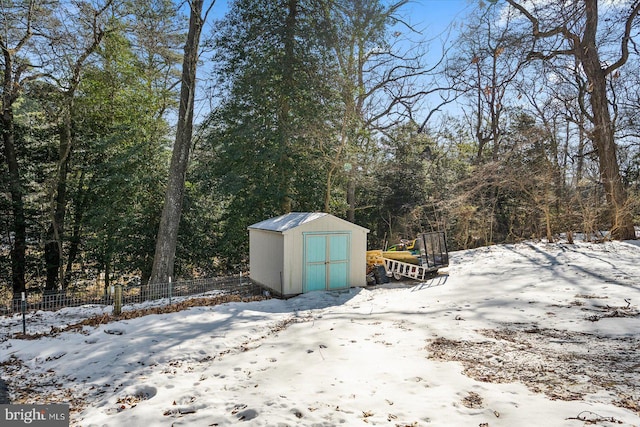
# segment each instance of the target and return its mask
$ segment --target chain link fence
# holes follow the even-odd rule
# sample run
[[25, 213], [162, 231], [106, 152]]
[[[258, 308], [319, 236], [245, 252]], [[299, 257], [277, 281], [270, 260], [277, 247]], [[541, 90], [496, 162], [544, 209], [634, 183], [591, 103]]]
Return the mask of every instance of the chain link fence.
[[[122, 286], [122, 306], [158, 300], [166, 304], [171, 304], [173, 298], [192, 296], [206, 296], [207, 294], [223, 292], [237, 294], [244, 296], [260, 295], [263, 289], [247, 277], [241, 276], [228, 276], [221, 277], [145, 285], [128, 285]], [[29, 292], [26, 296], [25, 306], [27, 312], [42, 310], [47, 311], [53, 311], [68, 307], [77, 307], [87, 305], [101, 305], [105, 306], [114, 305], [115, 286], [109, 286], [105, 288], [90, 290], [70, 290], [59, 292]], [[18, 299], [12, 299], [10, 295], [0, 298], [0, 315], [11, 315], [22, 312], [22, 301]]]

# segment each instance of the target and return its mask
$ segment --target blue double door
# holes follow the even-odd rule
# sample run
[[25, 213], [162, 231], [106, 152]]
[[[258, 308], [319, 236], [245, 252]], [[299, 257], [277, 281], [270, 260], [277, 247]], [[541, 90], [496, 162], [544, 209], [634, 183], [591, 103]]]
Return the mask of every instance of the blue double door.
[[350, 233], [334, 233], [326, 234], [304, 233], [304, 292], [319, 290], [338, 289], [348, 288], [349, 282], [349, 269], [350, 237]]

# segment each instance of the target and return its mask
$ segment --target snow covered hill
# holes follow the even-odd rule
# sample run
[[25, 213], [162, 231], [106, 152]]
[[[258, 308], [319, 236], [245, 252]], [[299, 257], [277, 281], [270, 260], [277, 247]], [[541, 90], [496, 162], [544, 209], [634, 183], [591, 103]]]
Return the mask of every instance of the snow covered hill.
[[[179, 312], [144, 316], [28, 340], [14, 337], [22, 328], [20, 317], [0, 318], [0, 376], [8, 383], [13, 403], [70, 402], [73, 426], [223, 426], [227, 425], [282, 426], [388, 425], [393, 426], [572, 426], [640, 426], [640, 248], [637, 242], [554, 244], [528, 242], [451, 253], [451, 266], [425, 283], [393, 284], [338, 293], [316, 292], [289, 299], [195, 307]], [[87, 307], [29, 315], [28, 332], [32, 334], [75, 323], [86, 316], [109, 313], [109, 308]]]

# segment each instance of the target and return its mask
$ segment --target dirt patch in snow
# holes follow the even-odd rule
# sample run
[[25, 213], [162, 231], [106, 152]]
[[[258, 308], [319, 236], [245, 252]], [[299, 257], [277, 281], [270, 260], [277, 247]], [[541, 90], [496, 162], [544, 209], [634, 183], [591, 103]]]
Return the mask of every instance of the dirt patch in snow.
[[640, 362], [636, 359], [640, 349], [640, 339], [636, 337], [615, 338], [553, 329], [541, 329], [524, 325], [513, 324], [497, 329], [486, 329], [475, 331], [487, 339], [479, 341], [459, 341], [440, 337], [428, 341], [427, 349], [431, 359], [462, 362], [464, 374], [479, 381], [495, 383], [522, 382], [533, 392], [542, 393], [554, 400], [581, 400], [585, 395], [605, 390], [611, 394], [612, 403], [640, 414], [640, 391], [637, 386], [640, 381]]

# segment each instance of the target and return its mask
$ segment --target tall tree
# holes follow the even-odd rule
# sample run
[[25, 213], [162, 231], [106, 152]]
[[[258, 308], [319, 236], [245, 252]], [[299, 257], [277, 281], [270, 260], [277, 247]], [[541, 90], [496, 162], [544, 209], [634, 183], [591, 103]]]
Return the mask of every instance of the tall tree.
[[40, 38], [47, 32], [42, 30], [56, 6], [46, 2], [30, 0], [12, 2], [1, 2], [0, 7], [1, 14], [0, 47], [2, 54], [0, 61], [2, 78], [1, 95], [1, 104], [2, 114], [0, 119], [4, 154], [9, 179], [8, 183], [11, 201], [13, 239], [11, 246], [12, 283], [14, 300], [20, 299], [21, 293], [26, 291], [25, 279], [26, 229], [26, 221], [24, 203], [24, 185], [22, 181], [18, 156], [14, 116], [14, 107], [16, 102], [27, 84], [43, 76], [40, 68], [43, 64], [34, 62], [40, 57], [36, 55], [34, 38]]
[[424, 230], [423, 218], [419, 212], [428, 202], [429, 195], [434, 195], [439, 191], [434, 186], [433, 178], [429, 172], [433, 167], [437, 151], [435, 145], [426, 134], [416, 132], [417, 125], [412, 123], [397, 126], [381, 141], [384, 148], [384, 157], [386, 161], [384, 167], [377, 171], [376, 176], [382, 187], [375, 190], [380, 193], [382, 199], [377, 210], [379, 217], [384, 218], [387, 224], [388, 237], [393, 239], [400, 238], [413, 238], [420, 232]]
[[[139, 273], [144, 281], [149, 279], [157, 223], [161, 207], [162, 183], [168, 159], [164, 150], [169, 133], [168, 126], [159, 113], [166, 108], [165, 89], [148, 75], [152, 74], [144, 55], [134, 52], [130, 34], [124, 36], [127, 28], [123, 27], [106, 35], [93, 66], [87, 68], [76, 99], [74, 120], [78, 152], [74, 162], [74, 173], [70, 179], [71, 199], [69, 211], [73, 216], [68, 262], [74, 260], [73, 256], [81, 239], [86, 258], [96, 264], [105, 277], [105, 286], [113, 273], [122, 271]], [[64, 279], [69, 280], [70, 267], [68, 263]]]
[[217, 30], [215, 39], [217, 84], [223, 100], [207, 120], [207, 136], [200, 148], [196, 173], [225, 207], [225, 212], [219, 222], [222, 228], [218, 249], [236, 263], [246, 254], [246, 228], [251, 222], [295, 210], [320, 210], [322, 206], [323, 183], [326, 169], [321, 153], [335, 149], [336, 95], [333, 57], [327, 49], [327, 28], [321, 25], [320, 2], [305, 0], [240, 0], [235, 3]]
[[509, 102], [526, 60], [526, 46], [522, 38], [513, 32], [513, 17], [493, 7], [483, 5], [474, 11], [457, 40], [457, 48], [448, 59], [445, 74], [458, 94], [459, 105], [474, 140], [473, 174], [454, 185], [459, 195], [448, 203], [454, 206], [458, 224], [465, 224], [462, 228], [473, 235], [458, 239], [466, 246], [498, 241], [509, 234], [509, 224], [513, 198], [505, 196], [507, 192], [500, 175], [509, 166], [503, 160], [515, 147], [511, 147], [505, 137], [513, 107]]
[[400, 19], [401, 9], [408, 4], [408, 0], [400, 0], [388, 3], [372, 0], [337, 0], [327, 2], [325, 20], [331, 31], [330, 45], [336, 58], [338, 75], [338, 89], [341, 96], [342, 106], [338, 148], [328, 155], [329, 168], [323, 209], [330, 212], [336, 178], [341, 175], [346, 183], [347, 219], [355, 221], [356, 199], [356, 174], [363, 169], [362, 163], [358, 158], [362, 151], [376, 144], [374, 134], [390, 128], [402, 118], [410, 115], [417, 91], [412, 87], [413, 79], [425, 73], [423, 64], [424, 54], [416, 49], [408, 49], [397, 41], [403, 31], [414, 31]]
[[192, 145], [193, 123], [197, 65], [199, 53], [201, 33], [209, 12], [215, 4], [215, 0], [205, 9], [203, 0], [187, 0], [190, 12], [189, 26], [184, 51], [181, 80], [181, 91], [176, 134], [170, 166], [163, 208], [157, 235], [152, 271], [150, 279], [151, 283], [167, 283], [173, 275], [176, 248], [184, 194], [186, 174]]
[[[550, 1], [539, 7], [529, 9], [524, 2], [514, 0], [506, 0], [508, 4], [521, 13], [530, 24], [531, 32], [535, 44], [528, 56], [548, 61], [561, 57], [571, 57], [579, 63], [588, 82], [589, 103], [590, 109], [588, 115], [592, 123], [591, 138], [599, 160], [599, 170], [607, 201], [611, 209], [610, 218], [612, 236], [617, 239], [635, 239], [635, 232], [632, 215], [628, 203], [626, 190], [620, 173], [615, 136], [615, 128], [610, 109], [611, 101], [608, 90], [608, 81], [617, 70], [624, 66], [629, 57], [629, 45], [632, 39], [632, 31], [640, 13], [640, 2], [627, 0], [609, 6], [609, 10], [619, 11], [618, 15], [606, 21], [601, 14], [598, 0], [586, 0], [567, 2], [559, 0]], [[623, 22], [619, 27], [609, 25], [605, 28], [598, 27], [602, 23]]]
[[72, 120], [76, 95], [86, 63], [99, 47], [107, 30], [108, 20], [106, 15], [114, 0], [105, 0], [101, 3], [79, 2], [75, 5], [76, 12], [67, 14], [68, 27], [66, 32], [55, 31], [51, 42], [59, 56], [54, 62], [57, 66], [57, 72], [52, 70], [52, 74], [61, 87], [62, 101], [59, 112], [60, 132], [56, 173], [50, 192], [50, 223], [48, 228], [44, 254], [47, 276], [45, 290], [53, 292], [64, 283], [64, 272], [62, 264], [65, 219], [68, 201], [67, 180], [74, 147], [74, 132]]
[[494, 7], [482, 7], [475, 11], [458, 40], [459, 47], [448, 62], [446, 73], [459, 93], [469, 100], [470, 110], [468, 114], [470, 124], [474, 131], [477, 144], [477, 164], [489, 160], [496, 161], [499, 155], [501, 139], [507, 125], [504, 117], [510, 91], [515, 84], [526, 58], [525, 46], [522, 39], [516, 36], [512, 30], [512, 16], [504, 15]]

